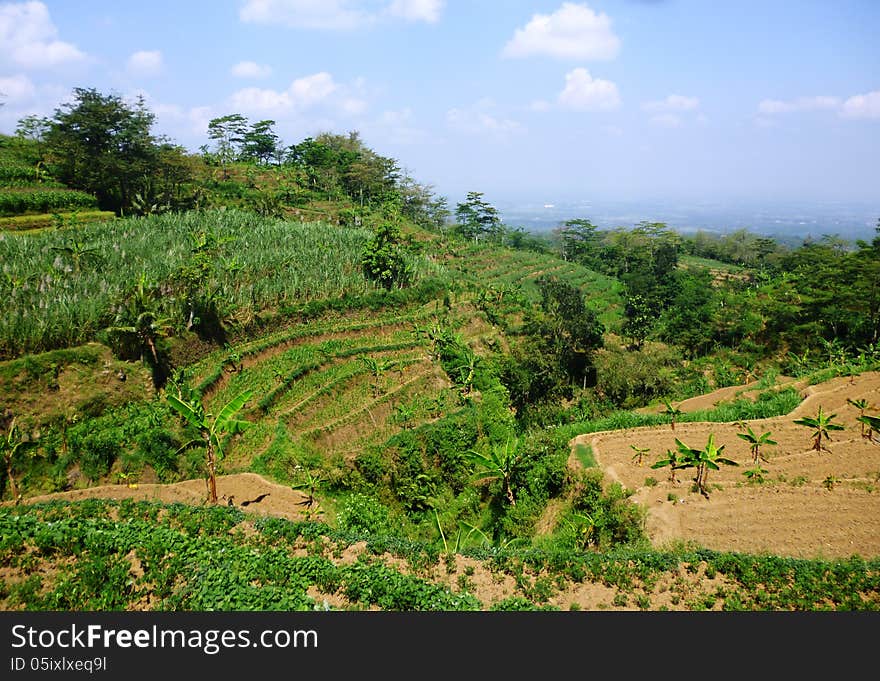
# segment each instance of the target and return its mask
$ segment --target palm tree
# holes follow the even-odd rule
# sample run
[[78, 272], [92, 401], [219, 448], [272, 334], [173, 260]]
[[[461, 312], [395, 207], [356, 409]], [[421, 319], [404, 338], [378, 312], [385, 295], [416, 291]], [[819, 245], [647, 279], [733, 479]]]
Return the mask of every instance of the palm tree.
[[673, 406], [668, 399], [664, 399], [665, 409], [660, 413], [670, 416], [671, 429], [674, 431], [675, 429], [676, 418], [683, 414], [682, 410], [677, 407]]
[[226, 436], [240, 433], [250, 424], [246, 421], [239, 421], [235, 417], [252, 395], [252, 390], [246, 390], [229, 401], [216, 416], [206, 412], [201, 402], [188, 402], [172, 394], [167, 394], [166, 398], [172, 408], [180, 414], [187, 422], [198, 430], [200, 436], [183, 445], [178, 452], [194, 446], [204, 446], [206, 450], [206, 465], [208, 496], [210, 503], [217, 503], [216, 474], [217, 462], [223, 458], [222, 441]]
[[710, 433], [706, 446], [702, 450], [693, 449], [676, 438], [677, 449], [682, 456], [680, 468], [696, 467], [697, 473], [694, 479], [697, 491], [708, 499], [706, 481], [709, 470], [720, 470], [719, 464], [738, 466], [737, 462], [721, 456], [726, 445], [716, 446], [714, 439], [714, 433]]
[[6, 471], [6, 476], [9, 483], [13, 500], [18, 500], [18, 487], [14, 475], [14, 468], [20, 453], [34, 446], [35, 442], [22, 439], [20, 430], [17, 426], [15, 417], [10, 424], [7, 434], [0, 442], [0, 446]]
[[495, 446], [491, 448], [488, 454], [474, 450], [469, 450], [465, 456], [469, 461], [477, 466], [480, 478], [485, 480], [500, 479], [507, 499], [512, 506], [516, 504], [511, 482], [514, 471], [522, 456], [518, 451], [519, 443], [518, 438], [509, 438], [503, 447]]
[[844, 426], [832, 422], [837, 414], [826, 415], [820, 405], [818, 412], [816, 417], [804, 417], [794, 421], [795, 424], [802, 425], [813, 429], [813, 442], [812, 449], [816, 451], [823, 449], [829, 450], [822, 445], [823, 438], [829, 440], [831, 439], [829, 431], [839, 431], [844, 430]]
[[750, 426], [745, 426], [747, 432], [737, 434], [739, 438], [743, 439], [750, 444], [750, 450], [753, 456], [753, 462], [757, 465], [759, 458], [767, 463], [767, 458], [760, 454], [760, 446], [773, 446], [778, 443], [770, 439], [771, 433], [766, 431], [759, 436], [754, 432]]
[[644, 448], [638, 447], [634, 445], [630, 445], [631, 449], [633, 449], [636, 453], [632, 458], [633, 461], [637, 461], [637, 463], [640, 467], [642, 464], [642, 460], [645, 454], [650, 451], [650, 448]]

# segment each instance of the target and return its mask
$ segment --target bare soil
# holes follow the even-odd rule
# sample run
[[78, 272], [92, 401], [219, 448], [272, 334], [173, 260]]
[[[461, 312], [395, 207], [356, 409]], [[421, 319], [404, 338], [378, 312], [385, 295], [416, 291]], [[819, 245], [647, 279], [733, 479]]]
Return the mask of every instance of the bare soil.
[[[687, 542], [718, 550], [808, 558], [875, 557], [880, 555], [880, 444], [861, 437], [858, 409], [847, 403], [847, 399], [867, 399], [874, 413], [880, 404], [880, 373], [874, 371], [854, 378], [842, 377], [801, 390], [806, 399], [789, 415], [747, 422], [757, 435], [767, 432], [779, 444], [761, 449], [768, 461], [758, 461], [765, 471], [763, 483], [749, 482], [743, 472], [755, 467], [748, 443], [736, 436], [744, 430], [737, 424], [709, 423], [679, 423], [674, 427], [647, 427], [577, 436], [570, 444], [588, 444], [609, 482], [616, 481], [633, 492], [632, 500], [646, 508], [646, 527], [653, 544], [659, 548]], [[709, 498], [691, 491], [693, 471], [677, 471], [677, 482], [669, 481], [669, 468], [651, 469], [650, 465], [676, 446], [676, 437], [692, 448], [702, 448], [713, 433], [717, 445], [725, 445], [723, 455], [739, 463], [708, 474]], [[826, 414], [836, 414], [835, 422], [845, 426], [844, 431], [832, 431], [827, 450], [812, 450], [811, 429], [794, 423], [794, 419], [816, 415], [820, 405]], [[639, 466], [631, 445], [651, 448]], [[701, 409], [713, 403], [713, 396], [706, 396], [697, 404]], [[581, 465], [573, 455], [569, 465]]]

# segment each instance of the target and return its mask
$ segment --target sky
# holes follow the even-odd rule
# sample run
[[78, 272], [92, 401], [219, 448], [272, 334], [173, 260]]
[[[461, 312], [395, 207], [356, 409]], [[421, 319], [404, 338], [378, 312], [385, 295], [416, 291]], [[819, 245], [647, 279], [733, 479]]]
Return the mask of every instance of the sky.
[[208, 142], [207, 125], [212, 118], [239, 112], [253, 122], [270, 118], [286, 145], [323, 132], [359, 132], [365, 143], [381, 155], [393, 157], [412, 177], [455, 202], [469, 191], [483, 192], [489, 201], [557, 202], [591, 200], [880, 202], [880, 0], [591, 0], [584, 2], [529, 0], [257, 0], [57, 0], [0, 2], [0, 132], [10, 135], [23, 115], [49, 115], [69, 100], [74, 87], [92, 88], [133, 100], [140, 95], [157, 117], [154, 131], [194, 151]]

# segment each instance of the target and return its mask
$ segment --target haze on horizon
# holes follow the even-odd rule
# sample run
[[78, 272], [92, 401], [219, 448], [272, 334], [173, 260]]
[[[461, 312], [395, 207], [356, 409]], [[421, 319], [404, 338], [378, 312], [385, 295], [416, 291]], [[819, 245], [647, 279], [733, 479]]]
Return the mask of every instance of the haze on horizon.
[[474, 190], [499, 203], [619, 201], [798, 203], [834, 202], [877, 205], [880, 177], [880, 50], [875, 39], [880, 25], [880, 3], [875, 0], [741, 0], [735, 3], [698, 0], [504, 0], [189, 0], [185, 2], [120, 3], [115, 0], [0, 1], [0, 132], [11, 134], [24, 115], [49, 115], [80, 86], [133, 98], [141, 95], [157, 117], [156, 131], [194, 151], [209, 141], [205, 132], [210, 118], [240, 112], [253, 121], [271, 118], [285, 143], [292, 144], [323, 131], [357, 131], [376, 152], [396, 158], [413, 177], [454, 201]]

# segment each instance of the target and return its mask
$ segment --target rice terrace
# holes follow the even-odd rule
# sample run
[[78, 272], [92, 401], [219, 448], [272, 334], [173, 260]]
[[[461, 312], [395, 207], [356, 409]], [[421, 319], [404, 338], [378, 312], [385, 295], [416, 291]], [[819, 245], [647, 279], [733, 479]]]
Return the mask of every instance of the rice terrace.
[[601, 228], [586, 210], [544, 231], [507, 224], [488, 193], [474, 186], [453, 202], [352, 131], [280, 140], [281, 122], [228, 111], [210, 116], [198, 152], [160, 135], [152, 102], [78, 86], [50, 115], [23, 115], [0, 141], [0, 405], [0, 610], [15, 611], [880, 611], [880, 219], [869, 238], [777, 238], [746, 229], [687, 232], [650, 219]]

